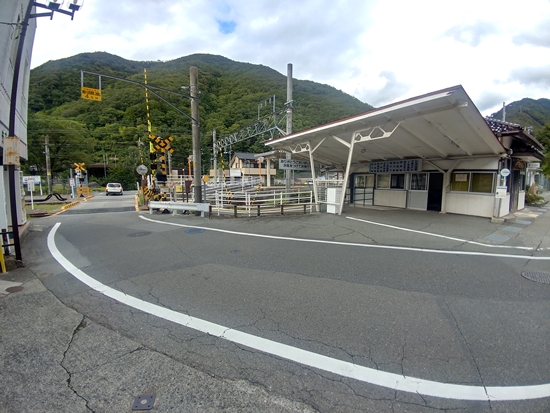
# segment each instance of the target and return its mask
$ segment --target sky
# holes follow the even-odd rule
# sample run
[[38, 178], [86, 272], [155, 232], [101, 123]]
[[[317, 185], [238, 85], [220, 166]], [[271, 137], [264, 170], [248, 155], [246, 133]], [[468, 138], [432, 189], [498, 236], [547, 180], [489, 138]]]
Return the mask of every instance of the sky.
[[288, 62], [293, 64], [293, 77], [330, 85], [374, 106], [378, 107], [452, 86], [462, 85], [480, 112], [486, 116], [499, 110], [503, 104], [526, 98], [550, 98], [550, 0], [213, 0], [85, 0], [84, 6], [76, 13], [73, 21], [67, 16], [56, 13], [53, 19], [39, 18], [32, 58], [32, 67], [85, 52], [106, 52], [135, 61], [167, 61], [196, 53], [220, 55], [236, 61], [265, 65], [286, 75]]

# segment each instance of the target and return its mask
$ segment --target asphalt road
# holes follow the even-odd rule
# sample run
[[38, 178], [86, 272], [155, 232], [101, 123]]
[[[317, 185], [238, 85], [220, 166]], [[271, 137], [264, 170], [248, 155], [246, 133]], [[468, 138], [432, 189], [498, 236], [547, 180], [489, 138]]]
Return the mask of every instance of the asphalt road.
[[[528, 281], [520, 275], [524, 270], [541, 271], [550, 269], [549, 217], [543, 216], [508, 242], [507, 249], [483, 245], [483, 239], [503, 229], [485, 219], [405, 211], [349, 210], [341, 217], [324, 214], [263, 218], [215, 219], [135, 212], [133, 195], [126, 191], [124, 197], [96, 197], [59, 215], [36, 221], [26, 243], [31, 246], [29, 265], [48, 290], [87, 319], [168, 358], [223, 380], [237, 380], [304, 407], [302, 411], [337, 412], [427, 412], [452, 410], [468, 412], [550, 412], [550, 398], [535, 396], [550, 389], [550, 357], [547, 348], [550, 335], [550, 285]], [[59, 264], [72, 265], [97, 283], [92, 289]], [[376, 225], [371, 222], [390, 224], [399, 228]], [[56, 248], [62, 258], [54, 259]], [[108, 287], [116, 291], [109, 298]]]

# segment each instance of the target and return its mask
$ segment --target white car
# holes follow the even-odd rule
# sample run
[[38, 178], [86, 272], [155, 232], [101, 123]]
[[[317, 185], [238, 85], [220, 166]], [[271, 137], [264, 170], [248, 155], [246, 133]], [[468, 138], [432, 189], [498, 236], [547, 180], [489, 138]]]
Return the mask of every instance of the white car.
[[118, 195], [122, 196], [123, 194], [123, 189], [121, 184], [119, 183], [108, 183], [106, 186], [106, 193], [105, 191], [106, 196], [111, 195]]

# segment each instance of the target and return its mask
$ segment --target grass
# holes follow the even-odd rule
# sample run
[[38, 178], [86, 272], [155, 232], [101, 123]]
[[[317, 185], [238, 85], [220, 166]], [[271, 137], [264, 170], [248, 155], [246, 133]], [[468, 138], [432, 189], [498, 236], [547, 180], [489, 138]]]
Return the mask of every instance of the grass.
[[33, 218], [29, 216], [30, 214], [49, 213], [54, 213], [60, 211], [62, 206], [66, 204], [61, 203], [57, 204], [48, 204], [34, 203], [34, 211], [29, 203], [27, 206], [26, 204], [25, 209], [27, 216], [28, 217]]

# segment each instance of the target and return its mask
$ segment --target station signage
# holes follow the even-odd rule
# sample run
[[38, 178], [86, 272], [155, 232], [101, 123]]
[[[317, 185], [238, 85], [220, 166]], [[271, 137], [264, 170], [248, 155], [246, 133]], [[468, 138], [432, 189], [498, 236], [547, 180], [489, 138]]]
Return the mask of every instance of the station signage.
[[310, 170], [311, 166], [310, 161], [305, 160], [291, 159], [279, 159], [279, 169], [290, 170]]

